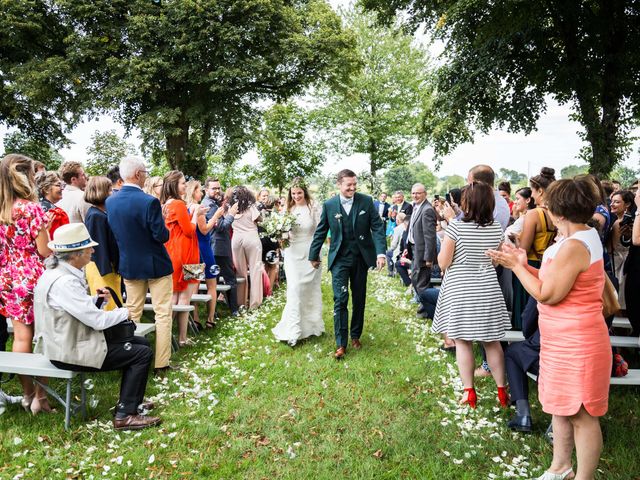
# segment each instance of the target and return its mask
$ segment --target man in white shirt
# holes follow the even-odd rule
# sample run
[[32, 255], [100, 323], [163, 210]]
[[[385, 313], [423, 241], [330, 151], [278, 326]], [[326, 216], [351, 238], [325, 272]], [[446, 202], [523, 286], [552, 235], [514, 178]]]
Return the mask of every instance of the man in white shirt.
[[[477, 165], [470, 170], [468, 174], [468, 183], [477, 182], [486, 184], [493, 188], [494, 188], [495, 178], [495, 174], [492, 168], [487, 165]], [[494, 190], [495, 204], [493, 215], [495, 220], [501, 225], [503, 231], [507, 228], [510, 216], [509, 206], [507, 202], [500, 194], [497, 190]]]
[[62, 199], [55, 205], [61, 208], [67, 213], [70, 223], [83, 223], [87, 212], [91, 205], [84, 200], [84, 192], [87, 182], [87, 177], [81, 164], [77, 162], [70, 161], [62, 164], [60, 168], [60, 174], [65, 184], [66, 184], [62, 194]]
[[102, 296], [106, 303], [110, 296], [107, 290], [100, 288], [98, 297], [91, 297], [86, 293], [88, 289], [82, 269], [91, 261], [91, 256], [97, 243], [92, 240], [84, 224], [75, 223], [62, 226], [55, 231], [53, 240], [48, 244], [54, 255], [48, 260], [47, 269], [40, 278], [34, 292], [34, 299], [36, 352], [41, 353], [59, 368], [77, 371], [122, 371], [120, 393], [113, 421], [114, 428], [118, 430], [137, 430], [160, 424], [160, 418], [137, 414], [139, 408], [152, 408], [152, 404], [143, 402], [149, 369], [153, 358], [153, 353], [147, 340], [141, 337], [134, 337], [107, 341], [104, 331], [127, 320], [130, 314], [128, 308], [117, 308], [111, 311], [101, 310], [95, 303]]

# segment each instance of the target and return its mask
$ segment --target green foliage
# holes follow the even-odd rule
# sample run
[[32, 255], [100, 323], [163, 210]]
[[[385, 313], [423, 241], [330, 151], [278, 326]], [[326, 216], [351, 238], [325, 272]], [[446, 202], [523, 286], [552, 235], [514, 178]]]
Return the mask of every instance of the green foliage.
[[331, 197], [331, 195], [337, 191], [336, 183], [336, 174], [331, 174], [325, 175], [320, 173], [311, 177], [309, 181], [311, 189], [314, 193], [315, 200], [319, 202], [323, 202]]
[[264, 124], [258, 134], [257, 149], [261, 161], [255, 176], [264, 184], [276, 188], [279, 195], [294, 177], [305, 177], [317, 173], [325, 160], [322, 147], [317, 141], [311, 139], [308, 116], [303, 110], [292, 103], [274, 105], [264, 115], [263, 120]]
[[425, 164], [418, 162], [414, 162], [405, 165], [401, 165], [390, 168], [384, 174], [384, 185], [390, 195], [393, 191], [402, 190], [408, 198], [408, 196], [414, 183], [421, 183], [425, 186], [428, 193], [432, 192], [438, 183], [438, 179], [435, 175]]
[[[239, 185], [248, 185], [253, 183], [255, 179], [255, 167], [248, 165], [238, 166], [236, 162], [226, 162], [223, 157], [219, 155], [210, 155], [207, 160], [207, 177], [215, 178], [219, 179], [223, 189]], [[201, 180], [206, 181], [206, 177]]]
[[301, 93], [307, 86], [324, 82], [342, 83], [351, 70], [353, 37], [342, 29], [340, 20], [324, 0], [165, 0], [157, 7], [148, 0], [120, 1], [59, 0], [76, 25], [70, 41], [77, 45], [78, 55], [85, 57], [98, 56], [104, 63], [104, 85], [100, 93], [106, 105], [117, 110], [120, 121], [128, 128], [139, 127], [147, 150], [165, 152], [170, 166], [198, 178], [206, 173], [206, 157], [221, 154], [226, 161], [237, 160], [251, 142], [251, 133], [259, 118], [258, 103], [270, 99], [280, 100]]
[[578, 175], [588, 173], [589, 166], [585, 164], [581, 165], [569, 165], [561, 170], [560, 175], [561, 179], [570, 179]]
[[4, 138], [4, 151], [3, 156], [12, 153], [18, 153], [26, 155], [33, 159], [41, 162], [45, 164], [47, 170], [58, 170], [63, 160], [59, 152], [44, 141], [39, 139], [30, 137], [20, 132], [15, 132], [7, 133]]
[[87, 147], [87, 160], [85, 168], [86, 172], [90, 175], [104, 175], [110, 167], [117, 165], [124, 156], [137, 153], [136, 147], [122, 139], [113, 129], [105, 132], [95, 131], [91, 138], [92, 144]]
[[627, 167], [622, 165], [618, 165], [611, 174], [609, 178], [612, 180], [618, 180], [620, 183], [623, 189], [630, 187], [632, 183], [636, 181], [640, 176], [640, 170]]
[[585, 129], [585, 138], [589, 145], [588, 159], [591, 172], [605, 177], [628, 152], [629, 135], [640, 110], [639, 65], [634, 47], [640, 40], [640, 4], [633, 0], [604, 1], [586, 0], [551, 0], [546, 2], [511, 0], [495, 2], [444, 0], [362, 0], [365, 7], [381, 13], [383, 19], [392, 24], [398, 11], [407, 12], [408, 26], [414, 29], [425, 27], [433, 38], [445, 43], [442, 66], [438, 69], [434, 99], [427, 104], [423, 127], [423, 137], [434, 146], [437, 155], [446, 155], [457, 145], [471, 140], [476, 131], [485, 133], [495, 127], [530, 133], [546, 108], [546, 95], [551, 96], [561, 104], [572, 104], [576, 117]]
[[322, 107], [317, 112], [317, 124], [326, 131], [328, 144], [339, 154], [363, 153], [369, 155], [369, 172], [375, 176], [379, 170], [410, 161], [419, 153], [418, 132], [421, 109], [428, 96], [428, 57], [424, 50], [415, 44], [412, 37], [399, 28], [378, 26], [374, 15], [356, 9], [344, 14], [346, 25], [355, 32], [357, 40], [357, 51], [361, 67], [341, 89], [320, 92], [319, 96]]
[[510, 182], [512, 186], [517, 185], [521, 185], [526, 183], [528, 179], [526, 174], [518, 172], [519, 171], [503, 168], [499, 169], [499, 176], [500, 180]]
[[462, 188], [467, 182], [465, 178], [459, 175], [453, 175], [449, 176], [445, 176], [440, 178], [437, 189], [441, 195], [448, 193], [451, 189], [456, 188]]

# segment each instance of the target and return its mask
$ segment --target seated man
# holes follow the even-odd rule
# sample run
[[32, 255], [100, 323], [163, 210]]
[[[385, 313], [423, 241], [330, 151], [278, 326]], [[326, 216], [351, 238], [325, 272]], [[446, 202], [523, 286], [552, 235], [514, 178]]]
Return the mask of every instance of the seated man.
[[522, 315], [522, 330], [526, 341], [510, 344], [505, 353], [505, 368], [510, 389], [511, 400], [516, 406], [516, 415], [507, 423], [510, 429], [527, 433], [532, 431], [532, 421], [528, 396], [529, 390], [527, 372], [538, 375], [539, 371], [540, 341], [540, 333], [538, 327], [538, 316], [537, 301], [530, 296]]
[[[125, 308], [117, 308], [111, 311], [104, 311], [96, 306], [97, 297], [91, 297], [86, 293], [88, 289], [82, 268], [90, 262], [95, 244], [83, 223], [75, 223], [60, 227], [55, 231], [53, 240], [48, 246], [54, 253], [46, 262], [47, 269], [39, 280], [34, 293], [36, 352], [44, 355], [58, 368], [77, 371], [101, 371], [122, 370], [122, 377], [119, 400], [117, 404], [113, 421], [114, 428], [118, 430], [137, 430], [159, 424], [161, 419], [138, 414], [138, 409], [143, 401], [149, 369], [153, 356], [147, 340], [139, 337], [121, 342], [107, 342], [103, 331], [128, 319], [129, 311]], [[110, 296], [107, 290], [101, 290], [98, 296], [103, 298], [106, 304]]]

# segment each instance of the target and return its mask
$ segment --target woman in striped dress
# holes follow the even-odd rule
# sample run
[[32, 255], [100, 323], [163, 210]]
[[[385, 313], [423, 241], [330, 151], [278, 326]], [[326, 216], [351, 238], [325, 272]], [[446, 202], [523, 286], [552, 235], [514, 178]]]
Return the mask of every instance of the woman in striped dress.
[[505, 384], [504, 357], [500, 343], [505, 331], [510, 328], [510, 320], [494, 267], [485, 252], [490, 249], [497, 249], [503, 241], [501, 225], [493, 220], [494, 196], [492, 189], [488, 185], [475, 182], [464, 188], [461, 207], [464, 214], [460, 221], [453, 221], [446, 230], [438, 259], [439, 266], [445, 273], [435, 312], [432, 331], [445, 334], [455, 340], [457, 362], [464, 388], [464, 394], [460, 403], [466, 403], [475, 408], [477, 398], [473, 383], [474, 359], [472, 341], [483, 342], [491, 372], [498, 387], [498, 398], [502, 406], [507, 407], [508, 401]]

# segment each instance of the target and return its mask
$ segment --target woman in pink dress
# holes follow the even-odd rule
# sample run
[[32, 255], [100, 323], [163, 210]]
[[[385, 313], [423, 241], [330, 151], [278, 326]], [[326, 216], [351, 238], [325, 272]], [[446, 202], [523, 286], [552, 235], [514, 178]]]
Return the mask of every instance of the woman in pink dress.
[[[43, 258], [49, 255], [52, 251], [48, 248], [50, 220], [39, 204], [35, 182], [34, 161], [28, 157], [17, 154], [11, 154], [4, 157], [0, 163], [0, 313], [12, 321], [14, 332], [13, 352], [31, 353], [34, 330], [33, 324], [34, 320], [33, 294], [36, 283], [44, 271]], [[35, 386], [30, 376], [20, 376], [24, 396], [22, 402], [23, 407], [35, 413], [50, 410], [45, 391], [39, 385]]]
[[[547, 191], [547, 207], [562, 239], [545, 251], [540, 270], [527, 265], [525, 250], [504, 246], [504, 251], [488, 251], [489, 255], [500, 264], [513, 270], [529, 293], [538, 301], [541, 342], [539, 386], [539, 398], [544, 411], [553, 415], [554, 444], [552, 465], [538, 480], [592, 479], [597, 467], [602, 447], [602, 435], [598, 418], [607, 412], [612, 355], [608, 332], [602, 313], [602, 295], [605, 279], [602, 247], [597, 230], [585, 225], [591, 218], [600, 198], [596, 185], [589, 176], [581, 176], [571, 180], [560, 180], [551, 185]], [[574, 444], [578, 463], [575, 475], [572, 468], [572, 455]]]

